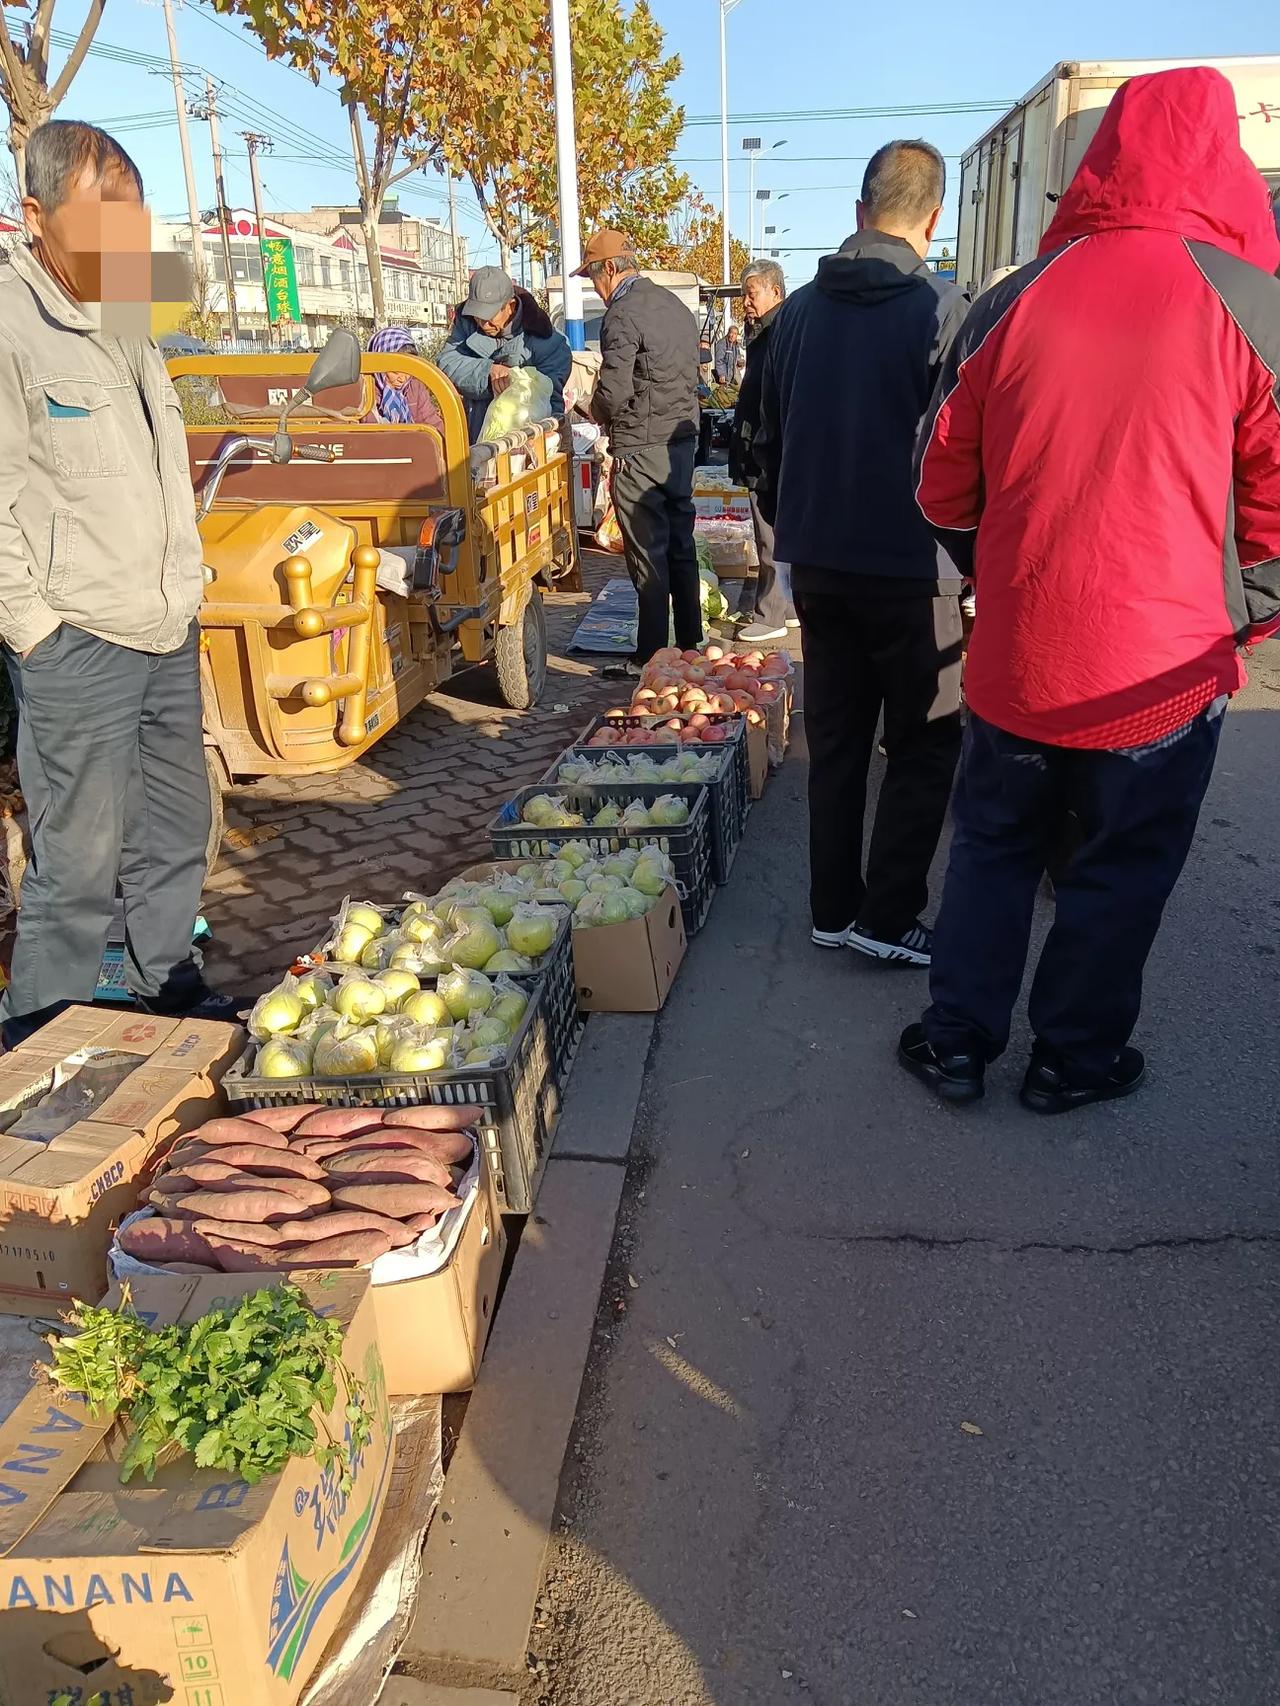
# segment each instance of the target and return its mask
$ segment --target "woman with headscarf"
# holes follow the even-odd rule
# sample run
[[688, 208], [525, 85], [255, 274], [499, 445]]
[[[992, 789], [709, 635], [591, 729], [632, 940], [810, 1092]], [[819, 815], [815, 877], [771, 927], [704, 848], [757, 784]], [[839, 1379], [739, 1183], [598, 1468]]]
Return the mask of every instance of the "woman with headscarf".
[[[444, 422], [440, 409], [424, 383], [406, 372], [388, 371], [374, 374], [375, 406], [365, 418], [365, 424], [418, 424], [432, 426], [444, 437]], [[397, 326], [377, 330], [370, 339], [369, 353], [374, 355], [417, 354], [417, 346], [408, 328]]]

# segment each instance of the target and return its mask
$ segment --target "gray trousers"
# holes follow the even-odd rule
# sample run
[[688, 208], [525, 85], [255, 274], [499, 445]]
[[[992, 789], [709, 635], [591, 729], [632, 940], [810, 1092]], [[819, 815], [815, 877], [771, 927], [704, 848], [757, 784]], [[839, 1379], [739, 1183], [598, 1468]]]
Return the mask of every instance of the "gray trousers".
[[203, 751], [196, 623], [178, 652], [158, 656], [106, 642], [65, 624], [23, 659], [5, 653], [19, 707], [18, 766], [31, 826], [32, 857], [23, 881], [11, 978], [0, 1009], [10, 1046], [67, 1002], [87, 1002], [94, 996], [118, 886], [125, 906], [125, 973], [130, 991], [158, 1010], [179, 1010], [199, 999], [205, 986], [191, 944], [204, 878], [211, 805]]
[[627, 569], [638, 596], [639, 614], [636, 661], [643, 664], [668, 643], [670, 623], [674, 618], [675, 642], [682, 650], [698, 647], [703, 635], [694, 529], [695, 513], [692, 492], [696, 447], [693, 437], [673, 443], [649, 446], [615, 454], [612, 481], [612, 497], [625, 548]]

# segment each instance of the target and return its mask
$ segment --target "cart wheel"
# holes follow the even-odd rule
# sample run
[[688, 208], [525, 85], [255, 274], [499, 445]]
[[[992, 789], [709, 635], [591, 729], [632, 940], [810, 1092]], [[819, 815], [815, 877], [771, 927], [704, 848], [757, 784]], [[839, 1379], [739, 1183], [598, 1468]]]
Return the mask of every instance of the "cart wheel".
[[205, 747], [205, 761], [210, 797], [211, 818], [209, 835], [206, 847], [206, 877], [212, 876], [220, 860], [225, 823], [223, 794], [229, 778], [219, 754], [213, 747]]
[[547, 672], [547, 634], [545, 613], [540, 593], [534, 588], [520, 621], [498, 631], [495, 647], [495, 665], [500, 696], [505, 705], [516, 710], [529, 710], [536, 704], [545, 687]]

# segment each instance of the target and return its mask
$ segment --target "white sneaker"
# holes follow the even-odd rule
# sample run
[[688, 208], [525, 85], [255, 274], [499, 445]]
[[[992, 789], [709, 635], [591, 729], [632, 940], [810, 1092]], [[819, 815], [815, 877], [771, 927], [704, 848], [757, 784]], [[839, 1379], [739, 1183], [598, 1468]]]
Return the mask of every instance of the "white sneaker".
[[848, 926], [844, 930], [836, 932], [822, 931], [814, 928], [811, 933], [813, 943], [823, 948], [838, 949], [848, 946], [850, 941], [850, 936], [853, 926]]
[[737, 639], [755, 642], [768, 641], [785, 638], [787, 634], [786, 625], [775, 627], [759, 621], [754, 621], [748, 625], [739, 629], [737, 635]]
[[786, 619], [786, 628], [789, 630], [798, 630], [800, 627], [800, 620], [796, 617]]
[[845, 945], [881, 962], [922, 968], [931, 966], [932, 930], [918, 922], [910, 927], [898, 941], [889, 941], [871, 935], [855, 923], [845, 934]]

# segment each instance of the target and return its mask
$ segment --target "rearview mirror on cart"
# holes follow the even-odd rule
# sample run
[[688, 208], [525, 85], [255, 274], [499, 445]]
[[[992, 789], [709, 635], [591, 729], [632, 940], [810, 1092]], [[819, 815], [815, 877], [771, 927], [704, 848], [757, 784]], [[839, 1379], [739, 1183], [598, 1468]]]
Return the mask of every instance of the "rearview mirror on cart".
[[305, 391], [309, 396], [355, 384], [359, 377], [361, 354], [359, 342], [349, 330], [340, 329], [333, 332], [313, 363], [305, 382]]

